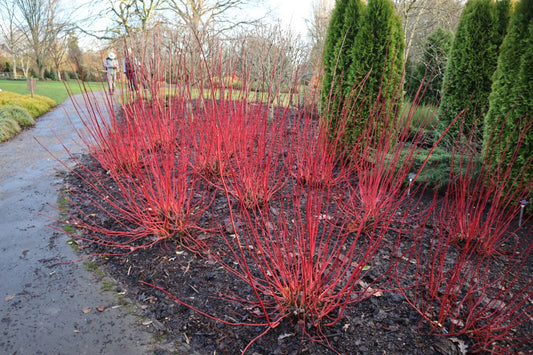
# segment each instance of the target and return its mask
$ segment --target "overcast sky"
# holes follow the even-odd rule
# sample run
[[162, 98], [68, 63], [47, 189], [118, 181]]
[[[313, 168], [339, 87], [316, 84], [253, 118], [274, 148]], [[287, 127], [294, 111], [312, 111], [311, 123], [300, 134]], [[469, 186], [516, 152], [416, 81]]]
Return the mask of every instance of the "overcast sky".
[[[282, 20], [282, 25], [287, 26], [291, 26], [296, 32], [304, 37], [307, 35], [307, 25], [305, 19], [310, 20], [312, 17], [312, 11], [313, 5], [317, 0], [267, 0], [272, 8], [274, 16]], [[324, 0], [331, 8], [334, 3], [334, 0]]]
[[275, 16], [281, 19], [284, 26], [291, 26], [295, 31], [303, 36], [306, 34], [307, 30], [305, 19], [309, 19], [311, 16], [311, 12], [313, 0], [269, 0]]
[[[301, 35], [305, 39], [307, 32], [307, 26], [305, 20], [311, 18], [312, 12], [312, 6], [315, 0], [264, 0], [261, 6], [249, 9], [246, 14], [253, 18], [262, 17], [268, 7], [272, 11], [271, 18], [276, 19], [280, 19], [283, 27], [287, 27], [290, 26], [296, 33]], [[89, 38], [87, 38], [90, 43], [95, 41]], [[90, 0], [84, 0], [82, 1], [91, 3]], [[97, 9], [91, 9], [97, 14]], [[84, 44], [93, 47], [88, 43]], [[254, 13], [256, 11], [259, 13]]]

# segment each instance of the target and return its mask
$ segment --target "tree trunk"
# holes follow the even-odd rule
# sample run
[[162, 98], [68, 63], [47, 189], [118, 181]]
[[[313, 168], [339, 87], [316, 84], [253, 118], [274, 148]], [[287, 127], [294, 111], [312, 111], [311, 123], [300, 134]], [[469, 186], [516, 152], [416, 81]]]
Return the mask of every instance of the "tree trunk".
[[44, 79], [44, 65], [38, 58], [36, 61], [38, 72], [38, 77], [40, 80]]
[[14, 55], [12, 55], [12, 67], [13, 79], [16, 80], [17, 78], [17, 66], [16, 59]]

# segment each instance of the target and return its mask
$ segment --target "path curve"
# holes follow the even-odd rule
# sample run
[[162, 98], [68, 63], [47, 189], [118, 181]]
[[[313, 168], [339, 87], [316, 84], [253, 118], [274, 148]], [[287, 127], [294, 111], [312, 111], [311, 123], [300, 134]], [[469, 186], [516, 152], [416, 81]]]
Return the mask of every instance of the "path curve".
[[[166, 353], [149, 332], [154, 324], [142, 326], [144, 322], [134, 315], [135, 307], [123, 305], [124, 299], [115, 285], [112, 290], [104, 290], [106, 283], [101, 280], [102, 276], [88, 270], [83, 262], [63, 264], [59, 262], [77, 259], [77, 255], [67, 244], [68, 237], [47, 226], [52, 220], [39, 214], [58, 217], [58, 212], [48, 204], [57, 205], [58, 190], [62, 182], [61, 174], [66, 171], [35, 139], [61, 159], [69, 161], [68, 155], [62, 146], [61, 141], [75, 153], [82, 153], [73, 125], [82, 128], [73, 101], [81, 96], [75, 96], [39, 118], [35, 126], [26, 130], [8, 142], [0, 143], [0, 337], [0, 354], [135, 354]], [[106, 307], [102, 313], [96, 309], [100, 306]]]

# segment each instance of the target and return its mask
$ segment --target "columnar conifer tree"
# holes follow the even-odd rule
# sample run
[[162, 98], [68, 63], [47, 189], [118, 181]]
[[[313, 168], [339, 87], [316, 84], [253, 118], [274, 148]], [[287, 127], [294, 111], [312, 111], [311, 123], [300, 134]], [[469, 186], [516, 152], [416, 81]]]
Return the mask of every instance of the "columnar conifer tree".
[[345, 10], [347, 5], [350, 0], [337, 0], [333, 11], [326, 36], [324, 53], [323, 58], [323, 64], [324, 70], [322, 103], [325, 110], [328, 105], [328, 102], [331, 96], [335, 95], [338, 90], [338, 86], [341, 81], [339, 80], [342, 70], [338, 65], [339, 49], [340, 47], [338, 43], [345, 35], [343, 31]]
[[324, 109], [328, 111], [330, 116], [333, 116], [342, 110], [345, 95], [350, 91], [354, 83], [347, 80], [346, 74], [351, 64], [352, 60], [350, 54], [356, 36], [360, 25], [362, 15], [365, 5], [362, 0], [338, 0], [334, 9], [328, 30], [325, 47], [324, 58], [323, 105]]
[[510, 1], [505, 0], [497, 5], [494, 0], [468, 0], [462, 13], [453, 44], [443, 83], [444, 94], [440, 106], [439, 111], [443, 124], [448, 125], [462, 111], [466, 109], [463, 125], [455, 125], [450, 132], [454, 136], [461, 135], [469, 137], [473, 124], [477, 137], [482, 138], [483, 120], [479, 118], [483, 112], [487, 110], [488, 98], [491, 91], [492, 77], [496, 68], [499, 48], [507, 25], [505, 19], [509, 17], [501, 12], [510, 11]]
[[402, 89], [401, 85], [404, 61], [405, 40], [400, 19], [391, 0], [369, 0], [365, 13], [351, 51], [351, 65], [349, 71], [349, 80], [353, 83], [363, 78], [370, 73], [362, 86], [364, 101], [357, 109], [353, 117], [354, 121], [350, 132], [353, 137], [357, 137], [371, 115], [389, 114], [392, 109], [392, 104], [398, 99]]
[[[502, 44], [494, 78], [493, 89], [489, 98], [489, 110], [485, 117], [485, 124], [484, 145], [490, 160], [495, 164], [504, 164], [511, 159], [510, 155], [514, 153], [520, 134], [525, 134], [513, 167], [514, 174], [518, 174], [531, 160], [533, 149], [533, 127], [525, 133], [525, 125], [533, 116], [533, 0], [519, 0], [512, 15], [507, 34]], [[528, 170], [524, 171], [526, 178], [533, 179], [533, 167], [530, 166]], [[501, 158], [505, 151], [508, 155], [502, 163]], [[505, 124], [503, 133], [500, 138], [500, 131], [504, 122]]]
[[350, 0], [347, 5], [344, 16], [343, 31], [343, 36], [337, 42], [337, 51], [339, 54], [338, 63], [339, 61], [339, 67], [343, 69], [346, 79], [343, 83], [343, 93], [345, 96], [350, 94], [355, 83], [351, 80], [348, 80], [348, 72], [350, 69], [353, 59], [351, 53], [357, 37], [360, 28], [364, 20], [363, 16], [366, 6], [362, 0]]
[[[324, 57], [324, 82], [322, 99], [323, 110], [331, 124], [330, 127], [335, 133], [340, 121], [347, 119], [343, 140], [345, 149], [351, 150], [371, 114], [381, 113], [393, 109], [388, 104], [395, 101], [401, 91], [401, 82], [405, 44], [403, 32], [400, 19], [391, 0], [369, 0], [367, 5], [361, 0], [337, 0], [329, 27], [326, 41]], [[359, 99], [354, 102], [354, 96]], [[357, 87], [357, 92], [352, 91]]]

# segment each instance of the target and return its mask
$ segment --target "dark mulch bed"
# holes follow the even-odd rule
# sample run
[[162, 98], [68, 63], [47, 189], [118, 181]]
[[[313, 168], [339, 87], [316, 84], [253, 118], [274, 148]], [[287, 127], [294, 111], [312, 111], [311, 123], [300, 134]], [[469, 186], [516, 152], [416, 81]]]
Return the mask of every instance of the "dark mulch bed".
[[[230, 322], [259, 322], [264, 321], [249, 310], [221, 299], [220, 295], [232, 292], [244, 296], [252, 291], [250, 287], [213, 262], [184, 247], [176, 240], [169, 240], [150, 247], [122, 255], [92, 256], [91, 262], [97, 264], [119, 281], [119, 287], [139, 308], [138, 315], [157, 320], [156, 336], [169, 342], [185, 342], [195, 351], [201, 354], [238, 354], [255, 338], [265, 331], [266, 327], [240, 325], [229, 325], [210, 319], [175, 301], [168, 294], [142, 283], [147, 282], [159, 286], [177, 298], [206, 313]], [[296, 319], [288, 319], [256, 340], [248, 350], [249, 354], [368, 354], [460, 354], [469, 348], [470, 340], [465, 337], [445, 337], [429, 334], [430, 328], [409, 305], [402, 295], [393, 290], [372, 296], [361, 302], [350, 305], [345, 311], [343, 317], [336, 325], [317, 329], [307, 329], [308, 337]], [[81, 211], [104, 224], [113, 222], [87, 199], [76, 198], [75, 203], [80, 211], [72, 211], [79, 216]], [[391, 254], [390, 248], [386, 244], [374, 259], [371, 271], [364, 278], [370, 283], [386, 266]], [[222, 223], [228, 219], [227, 201], [224, 195], [218, 193], [212, 205], [213, 213]], [[86, 183], [75, 174], [70, 174], [65, 180], [66, 188], [90, 193]], [[116, 252], [79, 240], [81, 252], [91, 254]], [[200, 234], [201, 239], [216, 241], [216, 232]], [[85, 164], [106, 175], [102, 169], [85, 159]], [[532, 331], [530, 323], [520, 329], [524, 335]], [[106, 184], [113, 190], [111, 179]], [[527, 275], [530, 280], [532, 271], [530, 267]], [[420, 204], [429, 203], [429, 196]], [[521, 350], [527, 351], [527, 343]], [[223, 225], [221, 232], [226, 232]]]

